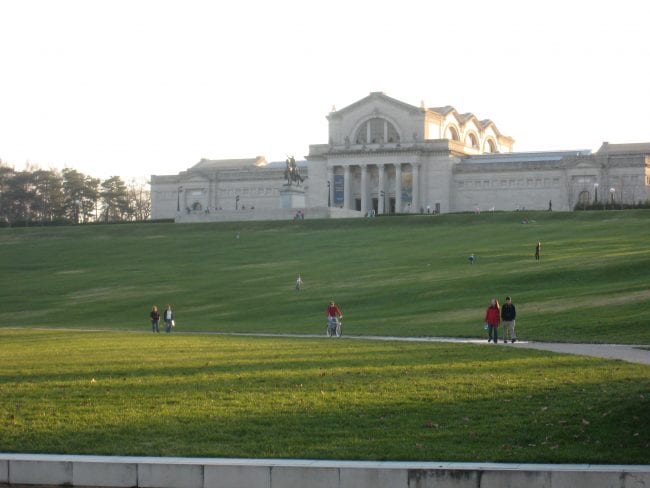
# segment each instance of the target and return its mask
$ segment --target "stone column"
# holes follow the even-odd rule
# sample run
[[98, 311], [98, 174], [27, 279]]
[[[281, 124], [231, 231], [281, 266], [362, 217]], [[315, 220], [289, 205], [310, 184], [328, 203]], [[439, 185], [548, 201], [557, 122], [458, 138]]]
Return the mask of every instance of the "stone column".
[[343, 208], [350, 209], [350, 194], [351, 184], [350, 177], [351, 173], [349, 164], [344, 167], [344, 199]]
[[401, 163], [397, 163], [395, 166], [395, 213], [399, 213], [402, 211], [401, 204], [402, 191], [401, 182], [402, 175], [401, 168]]
[[328, 190], [329, 194], [327, 197], [331, 207], [332, 206], [334, 205], [334, 168], [329, 166], [327, 174], [328, 182]]
[[385, 213], [385, 187], [384, 189], [385, 181], [385, 168], [383, 164], [379, 164], [378, 167], [378, 214], [381, 215]]
[[367, 197], [368, 169], [366, 164], [361, 165], [361, 184], [360, 193], [361, 207], [360, 209], [362, 214], [364, 215], [368, 212], [367, 203]]
[[420, 209], [419, 186], [419, 164], [412, 164], [412, 201], [411, 208], [413, 213], [418, 213]]

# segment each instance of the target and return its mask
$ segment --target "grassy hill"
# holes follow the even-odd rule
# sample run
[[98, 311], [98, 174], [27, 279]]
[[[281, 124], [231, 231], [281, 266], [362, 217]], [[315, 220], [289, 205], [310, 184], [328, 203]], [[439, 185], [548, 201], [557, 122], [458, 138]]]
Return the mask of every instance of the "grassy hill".
[[[650, 246], [650, 210], [624, 211], [559, 213], [493, 213], [432, 216], [387, 217], [374, 219], [213, 224], [197, 225], [151, 224], [0, 229], [0, 282], [2, 309], [0, 327], [47, 326], [80, 328], [149, 329], [148, 315], [151, 305], [174, 305], [179, 331], [323, 333], [324, 309], [329, 298], [334, 298], [343, 310], [345, 334], [483, 337], [483, 312], [490, 298], [511, 295], [518, 311], [517, 332], [522, 339], [650, 344]], [[542, 242], [542, 260], [532, 258], [536, 241]], [[293, 288], [299, 272], [305, 287], [298, 293]], [[477, 263], [469, 266], [466, 257], [475, 252]]]
[[398, 460], [646, 464], [650, 447], [650, 368], [643, 365], [500, 346], [327, 339], [223, 336], [211, 334], [167, 334], [0, 329], [0, 404], [0, 452], [20, 452], [131, 455]]

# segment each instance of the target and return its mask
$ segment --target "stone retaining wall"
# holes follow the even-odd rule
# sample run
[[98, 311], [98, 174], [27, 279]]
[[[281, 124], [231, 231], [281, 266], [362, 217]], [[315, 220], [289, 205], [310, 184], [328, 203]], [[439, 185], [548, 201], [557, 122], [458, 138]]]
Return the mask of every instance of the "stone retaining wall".
[[650, 465], [552, 465], [528, 464], [330, 461], [241, 459], [123, 457], [5, 454], [0, 453], [0, 486], [27, 485], [61, 485], [83, 487], [218, 488], [476, 488], [501, 488], [512, 487], [535, 488], [632, 488], [650, 486]]
[[354, 210], [335, 208], [337, 207], [313, 207], [304, 209], [260, 209], [228, 210], [214, 211], [207, 214], [203, 212], [178, 213], [175, 218], [175, 223], [196, 223], [219, 222], [256, 221], [281, 220], [293, 220], [299, 211], [304, 212], [304, 219], [349, 218], [357, 218], [362, 216], [361, 212]]

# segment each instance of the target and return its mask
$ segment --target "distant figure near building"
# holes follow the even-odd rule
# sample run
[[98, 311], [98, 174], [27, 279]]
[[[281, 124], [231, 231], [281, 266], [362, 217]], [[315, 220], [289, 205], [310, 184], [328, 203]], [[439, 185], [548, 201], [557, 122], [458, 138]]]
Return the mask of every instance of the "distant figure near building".
[[474, 264], [475, 260], [475, 257], [473, 253], [472, 254], [471, 253], [469, 257], [468, 255], [468, 260], [469, 264]]
[[303, 281], [300, 274], [299, 274], [296, 280], [295, 286], [295, 290], [298, 291], [300, 291], [303, 284]]
[[535, 258], [536, 260], [540, 260], [541, 246], [541, 242], [539, 242], [536, 244], [535, 251]]

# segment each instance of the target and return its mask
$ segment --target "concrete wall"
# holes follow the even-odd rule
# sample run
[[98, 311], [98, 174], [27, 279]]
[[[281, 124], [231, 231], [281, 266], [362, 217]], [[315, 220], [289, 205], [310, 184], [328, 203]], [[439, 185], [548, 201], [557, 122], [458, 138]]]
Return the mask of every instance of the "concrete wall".
[[314, 208], [296, 209], [272, 209], [256, 208], [252, 210], [248, 208], [244, 210], [231, 210], [211, 211], [208, 215], [203, 212], [181, 213], [176, 215], [175, 223], [196, 223], [219, 222], [254, 221], [283, 220], [293, 220], [299, 210], [304, 210], [304, 219], [345, 218], [354, 218], [361, 217], [361, 213], [357, 211], [337, 208], [319, 207]]
[[62, 485], [84, 487], [219, 488], [479, 488], [523, 487], [528, 488], [630, 488], [650, 485], [650, 466], [496, 464], [490, 463], [376, 462], [291, 460], [270, 460], [83, 456], [0, 454], [0, 486], [25, 485]]

